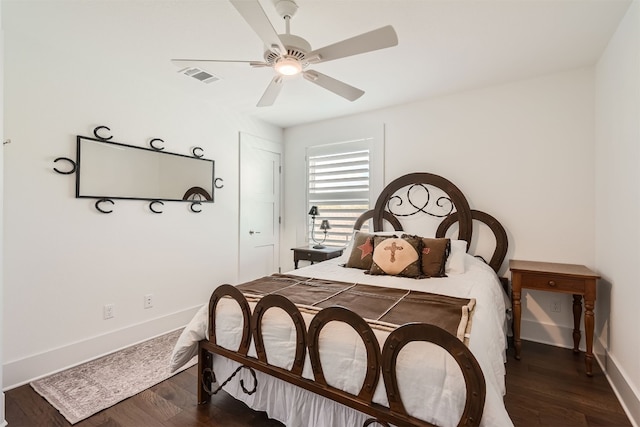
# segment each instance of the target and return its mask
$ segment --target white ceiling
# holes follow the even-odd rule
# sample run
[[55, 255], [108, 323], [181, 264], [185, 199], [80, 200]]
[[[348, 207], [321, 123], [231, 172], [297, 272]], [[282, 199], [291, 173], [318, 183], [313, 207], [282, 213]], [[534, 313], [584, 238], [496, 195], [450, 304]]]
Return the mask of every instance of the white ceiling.
[[[3, 0], [3, 24], [8, 38], [14, 30], [94, 61], [103, 61], [118, 71], [136, 73], [145, 78], [283, 127], [376, 109], [449, 93], [595, 64], [632, 0], [297, 0], [299, 9], [291, 24], [291, 32], [305, 38], [314, 49], [390, 24], [396, 29], [399, 46], [316, 65], [312, 68], [364, 90], [366, 95], [352, 103], [298, 77], [287, 82], [273, 107], [254, 107], [274, 74], [272, 69], [254, 69], [245, 64], [211, 64], [201, 67], [222, 79], [207, 85], [177, 73], [178, 69], [168, 60], [175, 58], [262, 60], [262, 42], [227, 0], [30, 0]], [[275, 11], [272, 0], [259, 0], [277, 30], [284, 33], [284, 23]]]

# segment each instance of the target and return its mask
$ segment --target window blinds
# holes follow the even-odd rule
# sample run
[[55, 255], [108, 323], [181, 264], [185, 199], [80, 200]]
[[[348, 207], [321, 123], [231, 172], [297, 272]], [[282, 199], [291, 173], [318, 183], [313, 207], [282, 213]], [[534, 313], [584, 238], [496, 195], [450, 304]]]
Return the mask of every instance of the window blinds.
[[[328, 220], [331, 227], [327, 234], [325, 245], [334, 246], [344, 246], [350, 238], [354, 224], [359, 215], [369, 209], [371, 149], [367, 140], [363, 140], [324, 146], [310, 147], [307, 154], [308, 168], [308, 203], [307, 212], [313, 205], [318, 207], [319, 215], [316, 219], [315, 232], [314, 236], [317, 241], [321, 241], [325, 235], [319, 228], [321, 220]], [[312, 223], [309, 218], [308, 234], [311, 243]]]

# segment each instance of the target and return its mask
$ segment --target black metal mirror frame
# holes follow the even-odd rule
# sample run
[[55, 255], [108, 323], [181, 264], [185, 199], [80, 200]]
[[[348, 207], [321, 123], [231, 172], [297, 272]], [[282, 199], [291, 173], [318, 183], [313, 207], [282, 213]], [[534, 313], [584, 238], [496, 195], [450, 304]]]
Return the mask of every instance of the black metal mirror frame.
[[93, 132], [95, 138], [87, 137], [78, 135], [76, 141], [76, 161], [66, 157], [59, 157], [54, 160], [55, 164], [62, 161], [67, 162], [70, 168], [66, 170], [54, 166], [53, 170], [58, 174], [67, 175], [76, 174], [76, 198], [87, 198], [98, 199], [95, 203], [95, 209], [104, 214], [112, 213], [113, 209], [104, 208], [100, 205], [104, 203], [116, 204], [110, 199], [143, 200], [149, 201], [149, 210], [156, 214], [160, 214], [164, 211], [158, 209], [155, 204], [164, 205], [163, 201], [179, 201], [191, 203], [190, 208], [193, 213], [202, 213], [201, 204], [205, 202], [214, 203], [214, 190], [224, 188], [223, 179], [215, 176], [215, 161], [203, 158], [203, 148], [194, 146], [191, 151], [193, 156], [182, 155], [177, 153], [164, 152], [162, 153], [187, 158], [211, 162], [212, 178], [211, 193], [202, 187], [196, 186], [190, 188], [186, 191], [181, 199], [115, 196], [93, 195], [80, 195], [80, 185], [81, 141], [85, 140], [128, 147], [136, 149], [157, 152], [164, 150], [164, 146], [157, 145], [165, 142], [159, 138], [153, 138], [148, 143], [152, 149], [109, 141], [114, 137], [106, 134], [112, 130], [106, 126], [97, 126]]
[[[214, 197], [213, 191], [217, 188], [221, 188], [221, 178], [215, 178], [215, 164], [214, 160], [204, 159], [200, 154], [191, 156], [168, 152], [164, 151], [163, 148], [156, 148], [151, 144], [152, 148], [148, 148], [115, 142], [101, 138], [94, 138], [78, 135], [76, 147], [76, 161], [75, 165], [76, 169], [76, 185], [75, 194], [76, 198], [107, 199], [142, 200], [146, 200], [152, 202], [161, 200], [164, 201], [174, 201], [194, 203], [194, 202], [203, 203], [214, 203]], [[179, 199], [152, 197], [137, 197], [115, 196], [105, 194], [85, 195], [80, 195], [80, 184], [82, 176], [81, 147], [83, 139], [85, 140], [118, 146], [158, 153], [162, 155], [167, 155], [183, 157], [199, 161], [210, 162], [212, 170], [211, 195], [205, 190], [202, 192], [193, 190], [193, 188], [188, 191], [193, 195], [199, 195], [202, 197], [191, 199]], [[201, 150], [198, 146], [196, 149]], [[157, 141], [158, 139], [152, 140]]]

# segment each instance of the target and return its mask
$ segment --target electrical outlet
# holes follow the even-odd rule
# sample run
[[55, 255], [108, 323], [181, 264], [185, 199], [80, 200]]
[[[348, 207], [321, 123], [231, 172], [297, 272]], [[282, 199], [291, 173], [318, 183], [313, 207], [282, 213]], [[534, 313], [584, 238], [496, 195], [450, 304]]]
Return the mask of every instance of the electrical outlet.
[[553, 300], [551, 303], [551, 312], [561, 312], [561, 304], [560, 300]]
[[153, 294], [146, 294], [144, 297], [144, 307], [145, 309], [152, 308], [153, 306]]
[[112, 304], [105, 304], [103, 308], [103, 315], [105, 320], [110, 319], [114, 317], [114, 305]]

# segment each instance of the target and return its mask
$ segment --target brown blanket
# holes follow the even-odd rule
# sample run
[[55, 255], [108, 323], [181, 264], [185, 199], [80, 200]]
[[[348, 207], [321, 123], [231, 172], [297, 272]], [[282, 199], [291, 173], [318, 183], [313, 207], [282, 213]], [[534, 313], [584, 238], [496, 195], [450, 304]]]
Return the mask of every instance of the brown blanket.
[[406, 323], [417, 322], [435, 325], [453, 334], [466, 344], [471, 326], [470, 315], [475, 305], [475, 299], [464, 299], [423, 292], [311, 278], [289, 275], [275, 274], [236, 286], [248, 297], [259, 297], [271, 294], [282, 295], [300, 307], [318, 311], [323, 308], [338, 305], [353, 311], [374, 326], [386, 326], [393, 328]]

